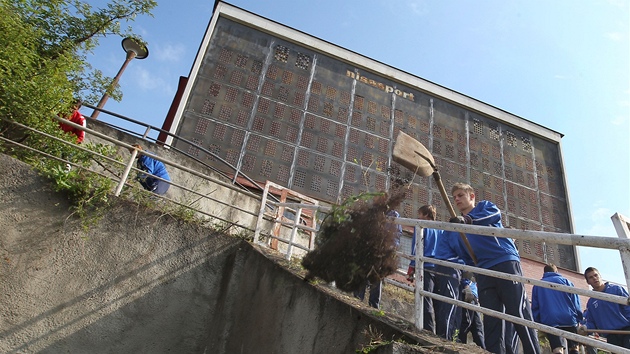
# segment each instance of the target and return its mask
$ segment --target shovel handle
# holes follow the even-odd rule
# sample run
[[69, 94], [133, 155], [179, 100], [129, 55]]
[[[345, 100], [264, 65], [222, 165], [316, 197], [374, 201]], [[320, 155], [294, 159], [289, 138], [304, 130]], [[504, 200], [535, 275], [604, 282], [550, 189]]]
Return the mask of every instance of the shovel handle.
[[621, 334], [625, 335], [630, 334], [630, 331], [626, 330], [612, 330], [594, 329], [587, 329], [585, 330], [589, 333], [611, 334]]
[[[437, 184], [443, 199], [447, 206], [449, 210], [451, 217], [456, 217], [457, 215], [453, 207], [447, 194], [438, 171], [434, 168], [433, 176]], [[477, 265], [477, 259], [468, 240], [466, 235], [461, 232], [459, 233], [475, 265]]]

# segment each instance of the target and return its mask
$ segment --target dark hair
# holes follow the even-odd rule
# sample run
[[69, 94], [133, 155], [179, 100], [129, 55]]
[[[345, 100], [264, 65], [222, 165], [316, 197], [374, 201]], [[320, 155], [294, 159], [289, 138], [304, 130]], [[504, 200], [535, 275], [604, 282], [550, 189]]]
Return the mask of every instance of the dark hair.
[[585, 269], [584, 274], [585, 279], [588, 280], [587, 276], [586, 274], [593, 271], [597, 272], [599, 275], [599, 272], [597, 268], [593, 267], [589, 267]]
[[436, 210], [434, 206], [432, 205], [424, 205], [418, 209], [418, 213], [425, 215], [426, 215], [432, 220], [436, 220]]
[[545, 264], [544, 270], [545, 274], [547, 272], [557, 272], [557, 268], [555, 264], [547, 264], [546, 266]]

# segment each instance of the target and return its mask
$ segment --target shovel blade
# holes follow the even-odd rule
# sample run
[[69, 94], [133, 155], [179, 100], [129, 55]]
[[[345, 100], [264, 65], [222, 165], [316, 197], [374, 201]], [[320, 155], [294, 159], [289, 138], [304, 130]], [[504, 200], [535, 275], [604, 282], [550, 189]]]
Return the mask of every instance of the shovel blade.
[[393, 160], [417, 174], [423, 177], [430, 176], [434, 171], [435, 162], [430, 152], [421, 143], [405, 133], [400, 131], [397, 137], [392, 154]]

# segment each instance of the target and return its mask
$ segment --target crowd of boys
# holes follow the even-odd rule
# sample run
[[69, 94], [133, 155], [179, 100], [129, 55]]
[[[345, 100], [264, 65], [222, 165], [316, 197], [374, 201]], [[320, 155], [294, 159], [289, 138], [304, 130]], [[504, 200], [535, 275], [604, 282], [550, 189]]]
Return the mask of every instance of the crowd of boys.
[[[479, 274], [462, 273], [457, 269], [425, 262], [422, 278], [424, 290], [452, 299], [459, 299], [492, 310], [508, 314], [527, 321], [533, 321], [570, 332], [586, 335], [601, 330], [608, 343], [630, 349], [630, 305], [622, 305], [591, 298], [583, 314], [578, 295], [543, 287], [534, 286], [530, 303], [523, 283]], [[467, 335], [471, 331], [475, 344], [493, 353], [517, 353], [521, 348], [523, 353], [541, 353], [537, 332], [533, 328], [509, 322], [485, 314], [482, 321], [478, 312], [424, 297], [424, 328], [448, 340], [453, 340], [455, 329], [459, 330], [458, 340], [465, 343]], [[465, 234], [472, 252], [477, 258], [475, 263], [459, 234], [455, 232], [423, 228], [424, 257], [462, 264], [514, 275], [522, 276], [520, 257], [514, 241], [510, 238]], [[454, 203], [461, 215], [451, 218], [449, 222], [502, 228], [501, 211], [494, 203], [484, 200], [477, 202], [474, 189], [468, 184], [456, 183], [451, 190]], [[584, 272], [584, 277], [593, 290], [628, 298], [628, 291], [620, 286], [603, 281], [597, 269], [590, 267]], [[579, 343], [546, 333], [553, 353], [578, 353]], [[562, 285], [573, 286], [570, 281], [558, 273], [555, 265], [545, 265], [542, 280]], [[436, 220], [435, 207], [428, 205], [418, 209], [419, 218], [425, 220]], [[407, 272], [408, 280], [413, 281], [416, 262], [412, 261]], [[412, 255], [415, 255], [415, 233], [412, 240]]]

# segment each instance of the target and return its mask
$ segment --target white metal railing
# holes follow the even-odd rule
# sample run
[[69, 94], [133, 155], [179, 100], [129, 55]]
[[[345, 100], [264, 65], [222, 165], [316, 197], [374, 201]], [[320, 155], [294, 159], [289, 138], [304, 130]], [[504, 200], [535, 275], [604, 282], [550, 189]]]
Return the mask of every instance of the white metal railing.
[[[25, 144], [16, 142], [0, 135], [0, 140], [5, 142], [40, 154], [48, 158], [53, 159], [110, 179], [116, 183], [115, 195], [119, 196], [124, 186], [133, 186], [129, 181], [129, 174], [133, 171], [145, 174], [147, 173], [133, 167], [138, 150], [133, 146], [95, 130], [76, 124], [60, 117], [54, 116], [54, 118], [64, 123], [86, 132], [86, 135], [99, 138], [113, 145], [132, 151], [127, 162], [122, 162], [94, 151], [84, 148], [85, 144], [78, 144], [64, 140], [15, 121], [2, 119], [6, 122], [53, 140], [60, 142], [80, 151], [86, 152], [107, 162], [125, 168], [120, 176], [110, 170], [108, 175], [98, 170], [85, 168], [67, 159], [37, 150]], [[257, 194], [209, 176], [160, 156], [151, 153], [143, 150], [141, 153], [162, 162], [171, 169], [168, 171], [178, 170], [210, 183], [226, 188], [259, 201], [261, 197]], [[238, 211], [253, 217], [258, 216], [255, 212], [241, 208], [220, 198], [214, 198], [211, 194], [205, 194], [174, 181], [166, 181], [172, 186], [195, 196]], [[187, 203], [162, 195], [158, 195], [142, 190], [142, 192], [150, 193], [154, 198], [158, 198], [179, 206], [190, 209], [206, 217], [231, 224], [251, 232], [255, 230], [247, 225], [242, 225], [210, 213]], [[157, 176], [150, 175], [155, 179], [165, 180]]]
[[[472, 225], [457, 224], [446, 222], [401, 218], [392, 218], [392, 222], [406, 226], [413, 226], [416, 230], [416, 234], [421, 234], [422, 228], [430, 228], [481, 235], [501, 237], [507, 237], [520, 240], [541, 241], [559, 244], [619, 250], [624, 265], [630, 264], [630, 257], [628, 251], [630, 247], [630, 242], [628, 228], [629, 223], [627, 219], [615, 213], [613, 220], [616, 224], [617, 230], [625, 228], [625, 237], [620, 233], [619, 238], [582, 235], [488, 227]], [[385, 280], [390, 284], [414, 292], [415, 301], [414, 320], [417, 329], [423, 329], [423, 302], [425, 296], [437, 300], [452, 304], [532, 328], [569, 339], [580, 343], [616, 353], [630, 353], [630, 351], [592, 338], [564, 331], [559, 329], [516, 317], [510, 315], [424, 291], [422, 286], [410, 286], [389, 278]], [[416, 274], [423, 275], [424, 261], [494, 277], [586, 296], [624, 305], [630, 305], [630, 298], [612, 295], [603, 292], [591, 291], [530, 278], [514, 275], [423, 257], [421, 252], [416, 252], [415, 258], [416, 264]], [[312, 231], [312, 228], [294, 222], [290, 223], [286, 222], [282, 224], [288, 227]], [[298, 210], [303, 208], [312, 209], [321, 209], [317, 205], [294, 204], [290, 205]], [[416, 237], [415, 250], [424, 250], [422, 237]], [[630, 284], [630, 274], [624, 266], [624, 273], [627, 285]], [[400, 254], [401, 257], [411, 259], [410, 255]], [[415, 284], [422, 284], [422, 280], [418, 279]], [[285, 240], [281, 242], [291, 243], [293, 240]], [[263, 195], [263, 204], [266, 199]], [[299, 245], [295, 247], [305, 248]]]
[[[172, 181], [168, 182], [173, 186], [246, 214], [257, 217], [255, 229], [251, 230], [245, 225], [237, 225], [254, 232], [254, 242], [265, 245], [260, 239], [267, 237], [287, 245], [285, 253], [287, 258], [292, 258], [293, 248], [297, 248], [307, 252], [314, 248], [314, 239], [318, 226], [316, 216], [318, 212], [330, 212], [330, 207], [321, 205], [315, 200], [294, 192], [291, 199], [300, 202], [270, 201], [271, 194], [269, 188], [283, 189], [284, 187], [268, 182], [261, 196], [239, 188], [148, 152], [142, 151], [143, 154], [160, 161], [169, 166], [209, 182], [238, 192], [260, 201], [260, 208], [257, 214], [222, 200], [203, 194]], [[391, 218], [393, 222], [401, 225], [414, 227], [419, 235], [423, 227], [482, 235], [561, 244], [619, 250], [623, 265], [626, 285], [630, 287], [630, 242], [629, 219], [616, 213], [612, 219], [618, 234], [618, 238], [498, 228], [401, 218]], [[415, 324], [418, 329], [422, 329], [423, 297], [427, 297], [476, 311], [567, 338], [588, 345], [615, 352], [630, 352], [624, 349], [586, 337], [577, 335], [470, 304], [426, 292], [419, 286], [412, 287], [387, 278], [387, 282], [415, 292]], [[415, 256], [417, 274], [422, 274], [424, 261], [426, 261], [476, 273], [577, 294], [625, 305], [630, 304], [630, 299], [598, 292], [585, 290], [518, 276], [423, 257], [421, 252], [417, 252]], [[117, 180], [116, 195], [127, 184], [128, 174], [133, 170], [140, 171], [133, 167], [137, 150], [130, 145], [94, 130], [63, 120], [63, 122], [118, 146], [134, 150], [126, 164], [94, 152], [90, 152], [112, 163], [126, 166], [122, 175], [116, 178], [108, 177]], [[285, 238], [279, 233], [274, 234], [270, 229], [266, 234], [262, 225], [263, 220], [272, 221], [275, 227], [289, 229], [289, 236]], [[18, 123], [9, 121], [21, 127], [73, 146], [83, 151], [90, 151], [77, 144], [73, 144]], [[235, 224], [230, 220], [225, 220], [189, 205], [161, 196], [156, 196], [185, 207], [190, 208], [204, 215]], [[296, 236], [300, 231], [310, 233], [307, 246], [296, 240]], [[304, 209], [311, 211], [311, 225], [306, 225], [301, 222]], [[42, 151], [34, 150], [46, 157], [51, 158], [78, 166], [69, 161]], [[28, 149], [35, 150], [24, 144], [17, 143], [0, 136], [0, 140]], [[415, 250], [423, 250], [422, 237], [416, 237]], [[295, 216], [291, 222], [283, 220], [285, 209]], [[264, 212], [270, 208], [275, 210], [275, 217], [268, 216]], [[412, 259], [409, 254], [400, 254], [401, 257]], [[101, 176], [106, 175], [98, 171], [90, 171]]]

